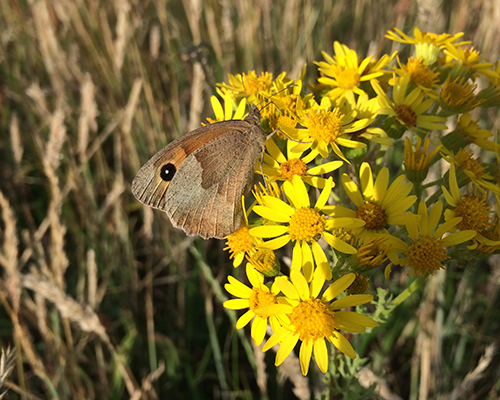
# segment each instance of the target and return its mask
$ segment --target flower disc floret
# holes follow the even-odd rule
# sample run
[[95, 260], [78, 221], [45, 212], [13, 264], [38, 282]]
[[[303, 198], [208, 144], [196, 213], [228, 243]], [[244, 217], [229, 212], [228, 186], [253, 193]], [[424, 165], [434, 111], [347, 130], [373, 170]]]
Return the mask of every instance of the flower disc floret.
[[309, 242], [314, 240], [316, 236], [320, 235], [325, 230], [325, 223], [324, 216], [320, 214], [312, 208], [301, 208], [292, 215], [290, 222], [290, 236], [292, 240], [307, 241]]
[[316, 139], [319, 142], [323, 142], [327, 144], [334, 143], [341, 133], [342, 124], [341, 123], [344, 116], [339, 109], [337, 109], [330, 111], [323, 109], [315, 109], [313, 108], [308, 111], [309, 121], [309, 131], [312, 137]]
[[406, 105], [397, 105], [395, 108], [396, 115], [398, 119], [402, 121], [404, 125], [408, 127], [412, 127], [416, 126], [417, 122], [417, 115], [413, 109], [410, 106]]
[[442, 239], [438, 239], [433, 236], [419, 238], [421, 239], [412, 243], [407, 250], [408, 264], [413, 270], [411, 274], [415, 275], [428, 273], [432, 275], [436, 271], [444, 267], [442, 266], [443, 261], [450, 258], [447, 254], [447, 251], [444, 247]]
[[294, 175], [303, 176], [307, 171], [307, 165], [301, 160], [297, 158], [292, 158], [281, 164], [280, 169], [281, 174], [288, 179], [292, 179]]
[[311, 340], [315, 341], [319, 339], [328, 338], [334, 330], [339, 329], [336, 325], [335, 312], [331, 311], [324, 302], [318, 299], [311, 299], [302, 302], [295, 307], [290, 315], [291, 325], [295, 330], [295, 334], [299, 335], [300, 341]]
[[383, 208], [371, 202], [367, 201], [362, 205], [360, 206], [356, 212], [356, 217], [364, 221], [365, 221], [365, 229], [374, 229], [379, 230], [384, 228], [387, 222], [387, 216]]
[[[272, 293], [268, 291], [264, 291], [259, 288], [254, 287], [250, 296], [249, 297], [249, 309], [254, 312], [259, 308], [271, 305], [276, 304], [276, 296]], [[269, 315], [259, 315], [265, 318], [269, 317]]]

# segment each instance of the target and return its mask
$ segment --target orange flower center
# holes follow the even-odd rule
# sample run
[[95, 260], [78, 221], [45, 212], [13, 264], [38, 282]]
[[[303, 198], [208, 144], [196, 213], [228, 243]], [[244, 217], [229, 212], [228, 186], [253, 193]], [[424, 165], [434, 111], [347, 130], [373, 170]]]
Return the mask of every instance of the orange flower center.
[[291, 324], [295, 329], [295, 333], [298, 334], [301, 341], [309, 340], [316, 341], [316, 340], [331, 336], [337, 328], [336, 323], [335, 313], [328, 308], [322, 301], [318, 299], [308, 300], [299, 303], [294, 309], [290, 316]]
[[305, 174], [307, 170], [307, 165], [301, 160], [297, 158], [293, 158], [281, 164], [280, 171], [283, 176], [289, 180], [291, 180], [295, 174], [296, 175], [301, 176]]
[[416, 126], [417, 120], [417, 115], [413, 109], [410, 106], [406, 105], [399, 105], [395, 107], [396, 116], [405, 126], [410, 127]]
[[319, 214], [318, 212], [310, 208], [301, 208], [293, 214], [289, 224], [290, 235], [292, 240], [306, 241], [310, 242], [314, 240], [316, 236], [321, 234], [324, 230], [325, 224], [324, 216]]
[[411, 275], [425, 274], [426, 272], [432, 275], [436, 271], [443, 267], [442, 262], [446, 259], [450, 258], [447, 254], [447, 252], [443, 245], [443, 240], [429, 236], [427, 237], [423, 237], [411, 244], [407, 250], [408, 265], [413, 270]]
[[341, 123], [344, 117], [340, 112], [339, 108], [332, 111], [330, 111], [323, 109], [318, 110], [312, 109], [309, 113], [309, 122], [308, 126], [310, 135], [319, 142], [324, 142], [328, 144], [334, 143], [341, 133]]
[[380, 230], [384, 228], [387, 222], [387, 217], [385, 211], [379, 206], [371, 202], [367, 201], [357, 209], [357, 217], [365, 222], [365, 228], [370, 229], [376, 230]]

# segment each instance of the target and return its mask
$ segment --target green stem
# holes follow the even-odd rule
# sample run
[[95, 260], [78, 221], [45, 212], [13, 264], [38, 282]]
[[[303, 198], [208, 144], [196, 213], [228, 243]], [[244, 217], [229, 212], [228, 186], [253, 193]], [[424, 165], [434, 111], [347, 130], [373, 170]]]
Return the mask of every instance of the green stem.
[[410, 285], [391, 302], [388, 307], [381, 315], [386, 316], [400, 304], [404, 301], [417, 290], [426, 279], [428, 277], [421, 276], [419, 275]]

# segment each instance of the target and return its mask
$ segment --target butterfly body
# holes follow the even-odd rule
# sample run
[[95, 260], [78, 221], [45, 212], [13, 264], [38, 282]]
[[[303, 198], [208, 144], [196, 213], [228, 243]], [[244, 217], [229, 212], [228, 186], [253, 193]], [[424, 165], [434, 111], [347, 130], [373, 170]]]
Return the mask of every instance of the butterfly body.
[[265, 147], [265, 134], [260, 124], [260, 112], [255, 106], [244, 120], [234, 120], [219, 122], [199, 128], [184, 135], [170, 143], [151, 158], [140, 170], [132, 183], [132, 192], [137, 199], [145, 204], [165, 211], [174, 226], [183, 229], [188, 235], [198, 235], [204, 238], [223, 238], [236, 231], [241, 226], [241, 197], [248, 192], [252, 183], [255, 167]]

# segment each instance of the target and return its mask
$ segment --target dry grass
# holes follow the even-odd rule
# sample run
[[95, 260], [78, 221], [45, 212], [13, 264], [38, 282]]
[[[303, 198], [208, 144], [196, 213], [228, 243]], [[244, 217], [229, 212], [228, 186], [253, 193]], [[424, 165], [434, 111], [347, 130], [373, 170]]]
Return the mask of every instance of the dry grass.
[[[0, 128], [4, 134], [0, 143], [0, 264], [2, 268], [0, 344], [4, 349], [0, 362], [1, 390], [9, 389], [5, 398], [103, 399], [268, 398], [309, 398], [309, 384], [316, 396], [322, 387], [320, 376], [302, 377], [293, 358], [278, 371], [252, 347], [246, 331], [234, 332], [235, 314], [220, 307], [225, 295], [221, 288], [232, 267], [221, 243], [196, 240], [172, 229], [166, 217], [134, 202], [129, 184], [142, 163], [171, 139], [199, 125], [210, 112], [208, 98], [228, 74], [251, 70], [288, 71], [293, 78], [307, 62], [309, 77], [317, 74], [312, 61], [321, 59], [321, 50], [331, 53], [333, 40], [340, 40], [363, 54], [390, 50], [383, 34], [395, 26], [407, 32], [414, 27], [448, 33], [462, 31], [492, 62], [500, 56], [498, 44], [500, 6], [495, 0], [464, 1], [304, 1], [257, 2], [203, 1], [51, 1], [0, 1]], [[477, 275], [465, 271], [440, 277], [412, 306], [402, 307], [386, 325], [357, 345], [374, 361], [370, 369], [383, 378], [385, 392], [409, 398], [459, 398], [465, 392], [470, 399], [498, 397], [498, 356], [488, 344], [498, 342], [499, 264], [492, 259]]]

